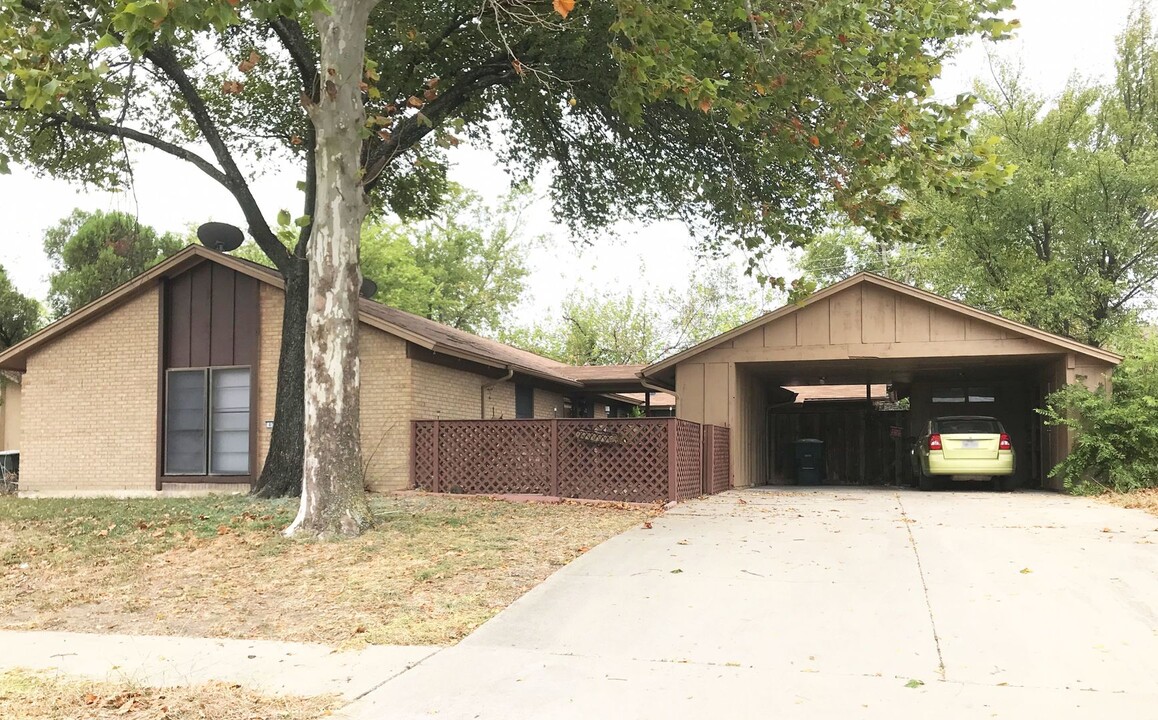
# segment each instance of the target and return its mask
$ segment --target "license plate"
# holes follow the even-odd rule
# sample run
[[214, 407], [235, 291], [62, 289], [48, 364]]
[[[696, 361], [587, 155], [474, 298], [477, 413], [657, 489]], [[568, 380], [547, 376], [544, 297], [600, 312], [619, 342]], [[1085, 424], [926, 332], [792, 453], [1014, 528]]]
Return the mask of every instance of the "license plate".
[[961, 445], [962, 449], [975, 449], [980, 447], [980, 441], [976, 440], [962, 440]]

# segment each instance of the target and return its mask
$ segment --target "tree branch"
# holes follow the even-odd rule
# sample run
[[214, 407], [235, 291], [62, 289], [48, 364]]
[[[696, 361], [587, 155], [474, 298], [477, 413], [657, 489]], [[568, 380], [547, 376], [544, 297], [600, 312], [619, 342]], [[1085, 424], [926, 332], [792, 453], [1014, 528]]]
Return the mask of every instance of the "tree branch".
[[175, 85], [185, 101], [202, 135], [212, 150], [222, 169], [224, 179], [222, 183], [239, 204], [247, 221], [251, 235], [262, 250], [283, 274], [292, 273], [290, 252], [275, 235], [265, 219], [243, 175], [233, 158], [196, 86], [186, 73], [173, 49], [166, 45], [156, 45], [145, 52], [145, 57], [160, 70]]
[[269, 23], [271, 27], [289, 54], [297, 69], [304, 89], [317, 101], [316, 95], [319, 76], [315, 59], [315, 53], [298, 22], [292, 19], [278, 16]]
[[67, 116], [56, 114], [47, 117], [86, 132], [91, 132], [111, 137], [120, 138], [137, 142], [150, 146], [194, 165], [218, 183], [228, 187], [228, 180], [223, 172], [203, 157], [191, 151], [148, 134], [126, 127], [91, 122], [78, 116]]
[[[320, 77], [315, 60], [315, 54], [299, 23], [295, 20], [284, 17], [276, 17], [270, 24], [275, 33], [291, 57], [298, 71], [302, 84], [302, 91], [316, 103], [320, 98]], [[316, 136], [313, 122], [306, 124], [304, 141], [306, 145], [306, 176], [303, 203], [303, 214], [312, 218], [315, 212], [317, 186], [315, 148], [316, 144]], [[298, 258], [304, 258], [312, 230], [312, 222], [300, 228], [293, 255]]]
[[[493, 59], [489, 62], [465, 74], [458, 82], [437, 98], [424, 106], [421, 112], [402, 119], [392, 129], [390, 139], [372, 146], [368, 153], [363, 182], [368, 191], [376, 184], [385, 168], [396, 158], [419, 142], [446, 118], [471, 99], [477, 92], [496, 85], [513, 83], [518, 80], [518, 75], [506, 56]], [[425, 118], [426, 122], [419, 122], [419, 115]]]
[[392, 100], [403, 96], [405, 86], [413, 81], [413, 73], [417, 65], [419, 58], [426, 59], [432, 56], [435, 50], [454, 34], [462, 30], [468, 21], [479, 16], [474, 13], [465, 13], [454, 17], [446, 27], [439, 34], [428, 41], [422, 53], [413, 55], [405, 68], [398, 76], [399, 80], [397, 86], [386, 97]]

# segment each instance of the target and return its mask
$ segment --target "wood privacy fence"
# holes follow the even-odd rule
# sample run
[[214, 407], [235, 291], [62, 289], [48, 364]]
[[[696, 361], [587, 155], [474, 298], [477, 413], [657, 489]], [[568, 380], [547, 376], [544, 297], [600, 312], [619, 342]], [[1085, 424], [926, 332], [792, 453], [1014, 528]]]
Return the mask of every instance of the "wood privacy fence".
[[425, 491], [476, 494], [528, 494], [627, 502], [678, 501], [726, 490], [731, 486], [729, 428], [696, 423], [674, 418], [633, 418], [629, 419], [473, 420], [425, 420], [412, 422], [412, 486]]

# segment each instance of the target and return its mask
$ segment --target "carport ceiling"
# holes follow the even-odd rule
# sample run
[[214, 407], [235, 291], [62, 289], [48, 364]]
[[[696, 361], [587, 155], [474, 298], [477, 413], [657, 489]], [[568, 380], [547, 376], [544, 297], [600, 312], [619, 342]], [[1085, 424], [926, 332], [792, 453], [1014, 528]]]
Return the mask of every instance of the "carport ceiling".
[[1008, 378], [1012, 375], [1036, 372], [1063, 356], [1034, 355], [1030, 356], [1004, 356], [999, 359], [988, 357], [881, 359], [877, 358], [854, 358], [831, 361], [744, 363], [736, 364], [739, 370], [751, 373], [757, 378], [779, 385], [857, 384], [905, 383], [924, 378], [951, 379], [955, 376], [975, 380]]

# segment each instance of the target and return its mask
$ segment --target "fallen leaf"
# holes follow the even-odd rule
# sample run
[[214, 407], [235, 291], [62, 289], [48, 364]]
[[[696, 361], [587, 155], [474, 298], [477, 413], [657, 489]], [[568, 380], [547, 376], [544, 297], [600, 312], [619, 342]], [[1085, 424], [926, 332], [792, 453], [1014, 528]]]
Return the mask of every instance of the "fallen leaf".
[[1020, 570], [1021, 575], [1022, 574], [1031, 574], [1033, 571], [1029, 568], [1024, 568]]
[[906, 688], [917, 688], [926, 684], [922, 681], [917, 679], [910, 679], [905, 685]]
[[747, 504], [747, 501], [742, 498], [738, 498], [738, 503], [742, 505], [745, 504]]
[[1112, 529], [1108, 527], [1104, 527], [1101, 531], [1101, 532], [1106, 533], [1113, 533]]
[[680, 574], [683, 572], [682, 569], [676, 568], [678, 569], [673, 569], [670, 574]]
[[217, 533], [219, 536], [228, 534], [232, 531], [228, 526], [224, 525], [219, 525], [217, 529]]
[[682, 540], [677, 542], [678, 545], [682, 545], [684, 546], [689, 545], [689, 542], [685, 540]]
[[566, 18], [574, 8], [575, 4], [575, 0], [553, 0], [553, 7], [555, 10], [561, 17]]
[[642, 526], [642, 529], [652, 529], [652, 523], [649, 521], [645, 521]]
[[132, 708], [134, 704], [134, 698], [129, 698], [126, 702], [119, 707], [116, 714], [123, 715], [128, 713]]

